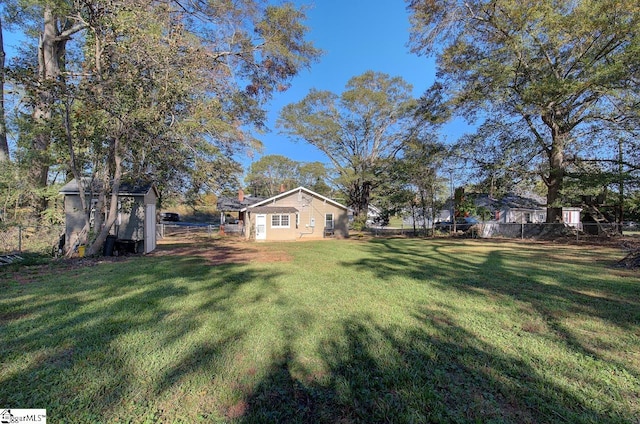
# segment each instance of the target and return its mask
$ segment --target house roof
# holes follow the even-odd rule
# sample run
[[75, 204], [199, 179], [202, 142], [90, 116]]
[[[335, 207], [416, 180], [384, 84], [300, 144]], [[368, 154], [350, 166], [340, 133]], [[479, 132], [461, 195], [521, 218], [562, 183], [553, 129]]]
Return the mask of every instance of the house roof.
[[485, 207], [491, 210], [504, 209], [515, 209], [538, 210], [544, 209], [544, 205], [540, 200], [530, 197], [526, 197], [513, 194], [508, 194], [500, 199], [493, 198], [487, 194], [472, 194], [469, 196], [473, 196], [475, 205]]
[[[158, 193], [154, 185], [150, 183], [121, 183], [119, 191], [119, 196], [144, 196], [153, 190], [157, 196]], [[85, 191], [92, 191], [96, 192], [100, 190], [102, 185], [100, 181], [86, 177], [83, 177], [82, 181]], [[73, 179], [62, 187], [59, 192], [62, 194], [79, 194], [79, 188], [77, 180]]]
[[231, 197], [222, 197], [218, 198], [217, 205], [218, 211], [227, 212], [227, 211], [231, 212], [242, 211], [247, 207], [254, 204], [259, 202], [265, 199], [264, 197], [254, 197], [246, 194], [241, 202], [237, 196]]
[[264, 206], [269, 204], [275, 202], [280, 199], [288, 196], [297, 192], [304, 192], [315, 197], [342, 209], [347, 210], [349, 209], [347, 207], [335, 201], [310, 190], [304, 187], [300, 186], [296, 188], [285, 192], [280, 193], [277, 195], [263, 200], [248, 206], [241, 210], [245, 211], [248, 209], [253, 209], [260, 206]]
[[281, 213], [295, 213], [299, 210], [294, 207], [290, 207], [268, 206], [259, 206], [257, 207], [252, 207], [251, 212], [268, 214]]

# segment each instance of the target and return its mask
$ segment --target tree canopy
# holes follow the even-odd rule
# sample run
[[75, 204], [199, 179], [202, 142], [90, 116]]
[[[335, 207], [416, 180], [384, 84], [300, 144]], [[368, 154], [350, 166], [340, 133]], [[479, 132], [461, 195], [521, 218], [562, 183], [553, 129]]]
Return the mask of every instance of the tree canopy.
[[449, 105], [458, 113], [471, 118], [497, 114], [528, 128], [531, 136], [521, 139], [534, 144], [545, 160], [540, 172], [547, 187], [548, 221], [563, 219], [558, 208], [567, 167], [584, 140], [584, 134], [601, 131], [604, 126], [614, 122], [621, 129], [631, 121], [637, 121], [638, 79], [640, 63], [640, 6], [634, 0], [408, 0], [412, 27], [411, 43], [413, 50], [420, 54], [436, 54], [438, 59], [438, 77]]
[[[12, 3], [16, 10], [24, 12], [21, 29], [36, 29], [40, 47], [15, 60], [11, 68], [11, 79], [23, 89], [25, 110], [21, 126], [21, 156], [35, 173], [34, 184], [49, 184], [51, 165], [69, 176], [86, 177], [103, 181], [100, 208], [106, 208], [106, 222], [94, 242], [88, 253], [98, 249], [115, 218], [119, 184], [126, 179], [159, 181], [160, 190], [178, 186], [196, 194], [205, 189], [221, 188], [240, 168], [231, 158], [234, 152], [257, 144], [249, 129], [264, 126], [264, 105], [274, 92], [287, 89], [291, 77], [314, 61], [321, 53], [305, 39], [304, 12], [287, 3], [277, 6], [261, 1], [246, 0], [235, 2], [125, 0], [110, 2], [33, 1]], [[51, 52], [46, 60], [38, 60], [45, 51]]]
[[325, 166], [320, 162], [298, 162], [281, 155], [266, 155], [250, 165], [249, 171], [245, 181], [248, 186], [250, 192], [254, 195], [265, 197], [270, 197], [275, 195], [283, 189], [288, 190], [300, 186], [304, 186], [322, 195], [329, 195], [331, 190], [328, 181], [328, 172]]
[[386, 177], [385, 170], [390, 166], [389, 159], [394, 157], [402, 148], [412, 131], [413, 116], [416, 103], [411, 93], [412, 87], [400, 77], [392, 77], [383, 73], [370, 71], [349, 80], [343, 93], [339, 94], [326, 91], [313, 90], [299, 102], [285, 106], [281, 112], [278, 124], [284, 132], [296, 140], [302, 140], [316, 147], [326, 155], [338, 175], [337, 183], [347, 195], [347, 203], [353, 207], [356, 216], [365, 218], [372, 190]]

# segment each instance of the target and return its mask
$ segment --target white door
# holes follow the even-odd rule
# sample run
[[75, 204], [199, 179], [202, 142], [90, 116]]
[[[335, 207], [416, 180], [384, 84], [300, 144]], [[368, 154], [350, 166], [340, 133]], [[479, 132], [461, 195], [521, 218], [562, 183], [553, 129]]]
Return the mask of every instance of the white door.
[[144, 247], [145, 253], [149, 253], [156, 249], [156, 209], [154, 204], [147, 204], [145, 212], [145, 224]]
[[266, 240], [266, 215], [262, 214], [258, 215], [256, 215], [256, 240]]

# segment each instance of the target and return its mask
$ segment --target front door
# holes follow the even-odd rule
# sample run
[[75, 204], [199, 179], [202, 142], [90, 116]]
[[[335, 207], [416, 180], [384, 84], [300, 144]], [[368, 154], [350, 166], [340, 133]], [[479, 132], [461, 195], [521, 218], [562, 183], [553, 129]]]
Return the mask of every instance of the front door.
[[256, 240], [266, 240], [266, 215], [264, 214], [258, 214], [260, 215], [256, 215]]

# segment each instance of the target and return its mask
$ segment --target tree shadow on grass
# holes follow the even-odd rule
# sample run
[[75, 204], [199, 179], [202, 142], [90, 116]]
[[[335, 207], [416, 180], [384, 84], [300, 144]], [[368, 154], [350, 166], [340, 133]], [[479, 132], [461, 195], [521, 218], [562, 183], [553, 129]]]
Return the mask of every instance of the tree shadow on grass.
[[377, 278], [384, 280], [396, 276], [403, 276], [428, 284], [436, 285], [443, 290], [460, 291], [483, 297], [490, 293], [529, 304], [534, 310], [551, 319], [566, 312], [579, 313], [598, 317], [614, 325], [631, 330], [640, 324], [640, 284], [622, 284], [614, 286], [595, 275], [590, 275], [563, 268], [561, 261], [540, 266], [541, 261], [545, 261], [545, 255], [551, 256], [553, 247], [548, 247], [548, 252], [528, 249], [524, 245], [521, 250], [511, 248], [506, 252], [496, 245], [487, 252], [483, 261], [475, 262], [465, 256], [464, 246], [459, 247], [456, 254], [452, 253], [451, 242], [445, 250], [441, 243], [416, 242], [400, 244], [401, 251], [397, 242], [390, 240], [381, 240], [368, 244], [370, 255], [353, 263], [341, 262], [341, 266], [374, 273]]
[[420, 310], [415, 315], [425, 324], [420, 327], [403, 328], [399, 326], [384, 328], [375, 324], [372, 317], [353, 318], [343, 323], [342, 332], [330, 340], [319, 341], [321, 354], [327, 373], [319, 376], [316, 371], [301, 369], [293, 351], [273, 363], [271, 371], [258, 385], [246, 401], [246, 408], [236, 421], [243, 423], [281, 422], [294, 423], [465, 423], [469, 422], [540, 423], [570, 422], [574, 423], [625, 422], [625, 418], [590, 408], [564, 389], [547, 380], [524, 362], [499, 352], [458, 327], [447, 324], [454, 319], [441, 314], [436, 318], [431, 310]]
[[[0, 404], [20, 408], [46, 408], [51, 417], [72, 422], [108, 422], [119, 418], [134, 422], [153, 420], [152, 394], [169, 390], [186, 375], [196, 372], [223, 352], [242, 335], [241, 329], [219, 338], [211, 337], [205, 343], [189, 338], [203, 326], [203, 319], [213, 314], [232, 320], [234, 315], [233, 298], [244, 285], [259, 281], [257, 291], [273, 289], [270, 284], [277, 276], [276, 272], [234, 265], [214, 267], [203, 265], [199, 259], [166, 258], [142, 258], [124, 263], [102, 265], [98, 268], [70, 271], [66, 278], [56, 278], [55, 286], [46, 281], [34, 282], [27, 286], [13, 284], [0, 299], [0, 358]], [[156, 361], [168, 361], [174, 365], [155, 375], [145, 375], [145, 364], [140, 363], [144, 356], [158, 354]], [[166, 346], [177, 346], [175, 357], [163, 357]], [[193, 347], [179, 349], [184, 343]]]
[[[476, 297], [482, 302], [493, 301], [498, 309], [501, 304], [510, 304], [509, 308], [522, 310], [520, 318], [530, 316], [535, 320], [541, 319], [541, 326], [548, 326], [550, 331], [538, 327], [538, 322], [518, 323], [522, 328], [503, 329], [508, 332], [541, 333], [540, 338], [549, 337], [551, 343], [566, 347], [592, 366], [591, 357], [614, 372], [629, 376], [620, 380], [632, 385], [614, 391], [611, 396], [628, 396], [640, 387], [637, 382], [640, 377], [637, 364], [632, 356], [622, 356], [633, 345], [632, 339], [640, 323], [640, 285], [625, 282], [615, 285], [598, 276], [562, 267], [562, 258], [555, 260], [551, 257], [554, 250], [542, 251], [538, 249], [490, 247], [482, 260], [478, 260], [478, 254], [468, 257], [464, 255], [465, 247], [419, 242], [398, 243], [389, 239], [368, 243], [367, 248], [369, 254], [361, 259], [341, 265], [363, 272], [373, 273], [376, 279], [383, 281], [398, 277], [410, 278], [419, 283], [430, 285], [455, 299], [461, 295]], [[572, 322], [594, 318], [620, 330], [626, 340], [622, 341], [617, 353], [611, 354], [607, 348], [607, 335], [603, 333], [601, 342], [578, 332]], [[616, 414], [624, 411], [613, 411], [611, 416], [591, 409], [584, 400], [573, 399], [567, 394], [568, 402], [575, 402], [578, 412], [570, 410], [560, 413], [559, 417], [574, 415], [574, 420], [589, 422], [590, 416], [606, 422], [625, 421]], [[554, 387], [559, 383], [544, 381], [530, 381], [525, 373], [513, 381], [513, 387], [528, 390], [530, 394], [523, 393], [526, 399], [534, 399], [544, 394], [534, 390], [535, 385]], [[454, 300], [425, 314], [425, 319], [447, 311], [454, 315]], [[588, 389], [597, 390], [607, 377], [601, 374], [593, 383], [583, 374], [584, 384], [596, 384]], [[504, 363], [507, 368], [515, 367], [533, 371], [532, 366], [510, 359]], [[564, 402], [556, 402], [546, 399], [553, 407], [550, 411], [567, 409]], [[445, 317], [443, 323], [457, 322], [451, 315], [449, 320]], [[580, 258], [586, 266], [592, 259]], [[530, 410], [531, 416], [536, 417], [536, 408]], [[484, 348], [479, 352], [470, 354], [483, 356]], [[518, 409], [526, 411], [526, 405], [518, 405]], [[599, 402], [606, 402], [606, 396], [602, 396]], [[552, 422], [551, 414], [545, 421]], [[468, 334], [465, 338], [478, 337]], [[630, 405], [630, 411], [638, 408]], [[580, 409], [586, 412], [577, 415]]]

